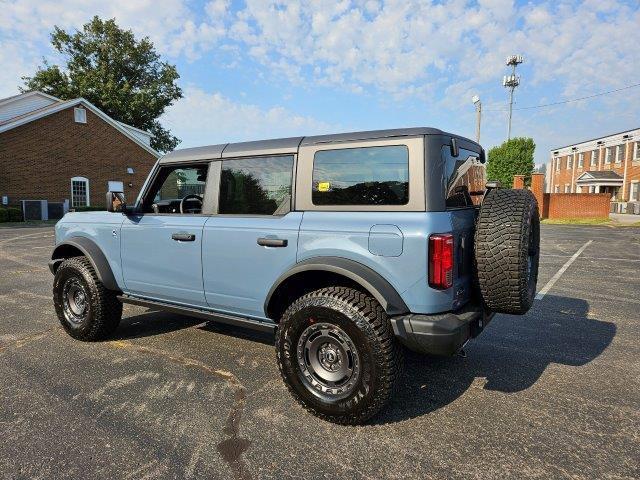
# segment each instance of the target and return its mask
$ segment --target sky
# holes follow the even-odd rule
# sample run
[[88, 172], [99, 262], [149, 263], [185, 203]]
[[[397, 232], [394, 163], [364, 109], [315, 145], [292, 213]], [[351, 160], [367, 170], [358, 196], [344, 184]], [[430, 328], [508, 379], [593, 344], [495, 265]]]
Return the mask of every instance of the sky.
[[640, 126], [640, 86], [608, 95], [546, 108], [523, 108], [578, 98], [640, 83], [640, 1], [562, 0], [537, 1], [485, 0], [440, 0], [394, 1], [358, 0], [261, 1], [111, 0], [0, 0], [0, 98], [17, 93], [22, 76], [33, 74], [44, 58], [54, 64], [62, 62], [50, 44], [49, 35], [55, 25], [71, 32], [78, 29], [94, 15], [113, 19], [140, 37], [149, 36], [164, 59], [177, 66], [185, 96], [163, 114], [161, 122], [182, 140], [181, 147], [280, 137], [415, 126], [431, 126], [474, 138], [476, 113], [471, 97], [478, 94], [483, 104], [481, 144], [487, 149], [506, 140], [508, 92], [502, 85], [506, 56], [521, 53], [526, 61], [517, 68], [522, 81], [515, 94], [512, 136], [531, 136], [537, 144], [536, 164], [548, 161], [549, 149]]

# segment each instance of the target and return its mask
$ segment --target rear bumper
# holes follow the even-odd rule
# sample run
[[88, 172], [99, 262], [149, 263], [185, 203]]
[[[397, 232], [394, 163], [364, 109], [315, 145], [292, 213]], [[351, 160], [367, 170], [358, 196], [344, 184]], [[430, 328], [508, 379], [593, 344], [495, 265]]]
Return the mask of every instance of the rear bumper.
[[401, 343], [411, 350], [436, 355], [451, 355], [457, 352], [470, 338], [474, 338], [481, 333], [492, 318], [494, 314], [477, 305], [464, 306], [460, 311], [429, 315], [421, 314], [409, 314], [390, 318], [393, 327], [394, 333]]

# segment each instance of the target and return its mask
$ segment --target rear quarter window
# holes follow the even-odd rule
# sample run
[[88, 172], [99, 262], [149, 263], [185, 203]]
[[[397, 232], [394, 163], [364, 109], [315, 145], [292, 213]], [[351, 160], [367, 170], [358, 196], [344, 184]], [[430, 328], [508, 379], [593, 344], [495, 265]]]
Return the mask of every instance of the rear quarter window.
[[443, 146], [442, 151], [442, 156], [444, 163], [444, 167], [446, 187], [446, 208], [460, 208], [471, 207], [481, 203], [486, 183], [486, 170], [485, 165], [480, 162], [480, 154], [476, 152], [463, 149], [460, 148], [458, 157], [452, 157], [450, 146]]
[[383, 146], [326, 150], [317, 151], [314, 155], [312, 185], [312, 201], [314, 205], [406, 205], [409, 200], [409, 151], [405, 145], [393, 145]]

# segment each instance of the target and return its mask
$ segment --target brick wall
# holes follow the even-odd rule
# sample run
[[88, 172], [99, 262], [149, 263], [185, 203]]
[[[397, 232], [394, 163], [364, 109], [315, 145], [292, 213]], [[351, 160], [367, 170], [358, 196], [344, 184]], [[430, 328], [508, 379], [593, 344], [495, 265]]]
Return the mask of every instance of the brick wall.
[[609, 218], [610, 200], [610, 195], [606, 193], [590, 194], [545, 194], [548, 198], [548, 218], [552, 219], [569, 218]]
[[[21, 199], [44, 199], [56, 202], [71, 198], [71, 178], [76, 176], [89, 178], [90, 206], [105, 206], [105, 196], [108, 181], [123, 181], [126, 196], [129, 201], [134, 200], [155, 161], [156, 157], [87, 109], [87, 124], [75, 123], [72, 107], [0, 134], [0, 195], [8, 195], [10, 204], [18, 204]], [[127, 167], [133, 167], [136, 172], [132, 175], [126, 174]]]
[[531, 177], [531, 190], [537, 200], [539, 211], [541, 218], [548, 218], [549, 212], [549, 206], [548, 197], [545, 197], [544, 188], [544, 182], [545, 174], [541, 173], [533, 173]]
[[514, 175], [513, 180], [513, 189], [524, 189], [525, 185], [525, 176], [523, 175]]
[[[544, 174], [540, 173], [533, 173], [531, 179], [531, 190], [537, 201], [541, 218], [559, 219], [560, 218], [608, 218], [610, 205], [610, 195], [606, 193], [593, 194], [581, 193], [568, 194], [561, 193], [555, 194], [544, 193]], [[514, 177], [514, 189], [521, 184], [524, 189], [524, 177], [518, 175]]]

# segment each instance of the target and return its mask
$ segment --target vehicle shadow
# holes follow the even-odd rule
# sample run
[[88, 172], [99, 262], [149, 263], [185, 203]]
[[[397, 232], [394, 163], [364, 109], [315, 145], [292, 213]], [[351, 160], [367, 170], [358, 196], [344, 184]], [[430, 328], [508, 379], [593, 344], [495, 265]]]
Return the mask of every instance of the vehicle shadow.
[[525, 316], [497, 315], [481, 335], [469, 343], [466, 349], [467, 357], [433, 357], [407, 352], [403, 380], [389, 408], [373, 421], [374, 425], [401, 421], [424, 415], [450, 404], [464, 394], [474, 382], [485, 389], [508, 393], [523, 391], [534, 385], [551, 363], [577, 367], [584, 365], [598, 357], [607, 347], [615, 336], [616, 328], [614, 323], [589, 318], [589, 304], [585, 300], [549, 295], [537, 302]]
[[200, 330], [271, 345], [274, 345], [274, 334], [262, 332], [240, 327], [231, 326], [215, 322], [169, 312], [147, 310], [146, 312], [135, 315], [124, 317], [119, 326], [109, 340], [121, 340], [146, 337], [165, 334], [197, 326]]
[[202, 323], [202, 319], [166, 312], [147, 310], [144, 313], [123, 317], [117, 329], [108, 340], [121, 340], [147, 337], [165, 334], [184, 329], [189, 328]]
[[[497, 315], [481, 335], [469, 343], [466, 349], [467, 357], [439, 357], [422, 355], [405, 351], [405, 371], [398, 389], [389, 407], [380, 415], [372, 420], [372, 424], [383, 424], [403, 421], [433, 412], [453, 402], [463, 395], [475, 382], [484, 389], [508, 393], [523, 391], [534, 385], [550, 363], [572, 366], [582, 366], [597, 358], [610, 344], [616, 333], [615, 323], [589, 318], [589, 305], [586, 300], [548, 295], [541, 301], [536, 301], [533, 308], [524, 316]], [[256, 331], [166, 312], [148, 311], [141, 314], [125, 317], [112, 339], [131, 339], [165, 334], [192, 327], [213, 333], [270, 345], [274, 344], [274, 334]]]

